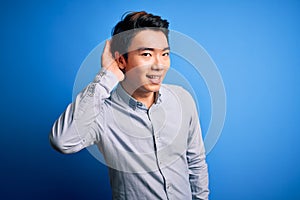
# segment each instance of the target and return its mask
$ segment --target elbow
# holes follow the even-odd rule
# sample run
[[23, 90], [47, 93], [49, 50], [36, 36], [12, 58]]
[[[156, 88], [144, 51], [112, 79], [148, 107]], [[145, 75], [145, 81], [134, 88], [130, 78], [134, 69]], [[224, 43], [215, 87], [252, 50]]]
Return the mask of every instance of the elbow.
[[49, 140], [52, 147], [57, 151], [63, 154], [69, 154], [77, 152], [81, 149], [83, 145], [81, 140], [76, 131], [73, 125], [75, 125], [74, 124], [66, 122], [63, 118], [59, 118], [54, 124], [49, 134]]
[[60, 153], [65, 154], [69, 154], [73, 153], [65, 144], [64, 142], [56, 137], [53, 137], [53, 135], [51, 132], [49, 135], [49, 140], [51, 147]]
[[76, 144], [78, 143], [77, 141], [73, 141], [65, 135], [63, 134], [56, 134], [56, 132], [52, 130], [49, 135], [49, 140], [51, 147], [60, 153], [65, 154], [71, 154], [79, 151], [80, 149], [81, 144]]

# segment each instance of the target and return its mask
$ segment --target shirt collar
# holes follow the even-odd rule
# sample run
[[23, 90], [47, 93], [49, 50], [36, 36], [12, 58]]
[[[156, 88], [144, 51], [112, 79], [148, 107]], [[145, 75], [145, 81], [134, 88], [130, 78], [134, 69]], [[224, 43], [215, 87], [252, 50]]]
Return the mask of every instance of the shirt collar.
[[[116, 87], [116, 92], [125, 103], [135, 110], [138, 107], [143, 109], [147, 109], [145, 105], [141, 102], [140, 102], [135, 99], [125, 91], [121, 84], [118, 84], [117, 89]], [[155, 98], [155, 102], [153, 103], [157, 104], [161, 102], [161, 93], [159, 92], [157, 92]]]

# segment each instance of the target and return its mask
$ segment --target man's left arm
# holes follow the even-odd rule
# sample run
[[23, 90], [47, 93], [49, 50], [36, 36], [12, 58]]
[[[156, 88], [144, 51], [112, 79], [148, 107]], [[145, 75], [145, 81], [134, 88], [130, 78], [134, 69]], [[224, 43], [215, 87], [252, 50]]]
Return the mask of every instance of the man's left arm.
[[190, 123], [188, 143], [187, 152], [187, 157], [189, 172], [189, 178], [192, 194], [193, 200], [196, 199], [207, 200], [209, 195], [208, 182], [208, 170], [206, 160], [204, 145], [202, 137], [201, 129], [200, 128], [200, 124], [197, 111], [195, 104], [193, 104], [192, 114]]

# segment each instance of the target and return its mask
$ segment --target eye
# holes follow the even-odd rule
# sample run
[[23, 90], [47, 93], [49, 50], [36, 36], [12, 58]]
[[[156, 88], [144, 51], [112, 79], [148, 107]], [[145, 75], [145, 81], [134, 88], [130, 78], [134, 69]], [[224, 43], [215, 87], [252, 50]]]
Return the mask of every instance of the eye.
[[147, 52], [143, 53], [140, 55], [144, 56], [148, 57], [152, 55], [151, 54]]
[[165, 52], [164, 54], [163, 52], [163, 56], [169, 56], [169, 52]]

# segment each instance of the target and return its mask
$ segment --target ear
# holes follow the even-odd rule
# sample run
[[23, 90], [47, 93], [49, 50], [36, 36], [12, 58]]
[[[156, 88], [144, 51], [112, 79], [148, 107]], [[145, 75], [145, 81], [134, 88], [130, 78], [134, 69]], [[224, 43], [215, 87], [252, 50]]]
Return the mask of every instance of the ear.
[[114, 56], [119, 68], [122, 70], [124, 70], [126, 66], [126, 61], [123, 55], [119, 55], [121, 54], [117, 51], [116, 51]]

